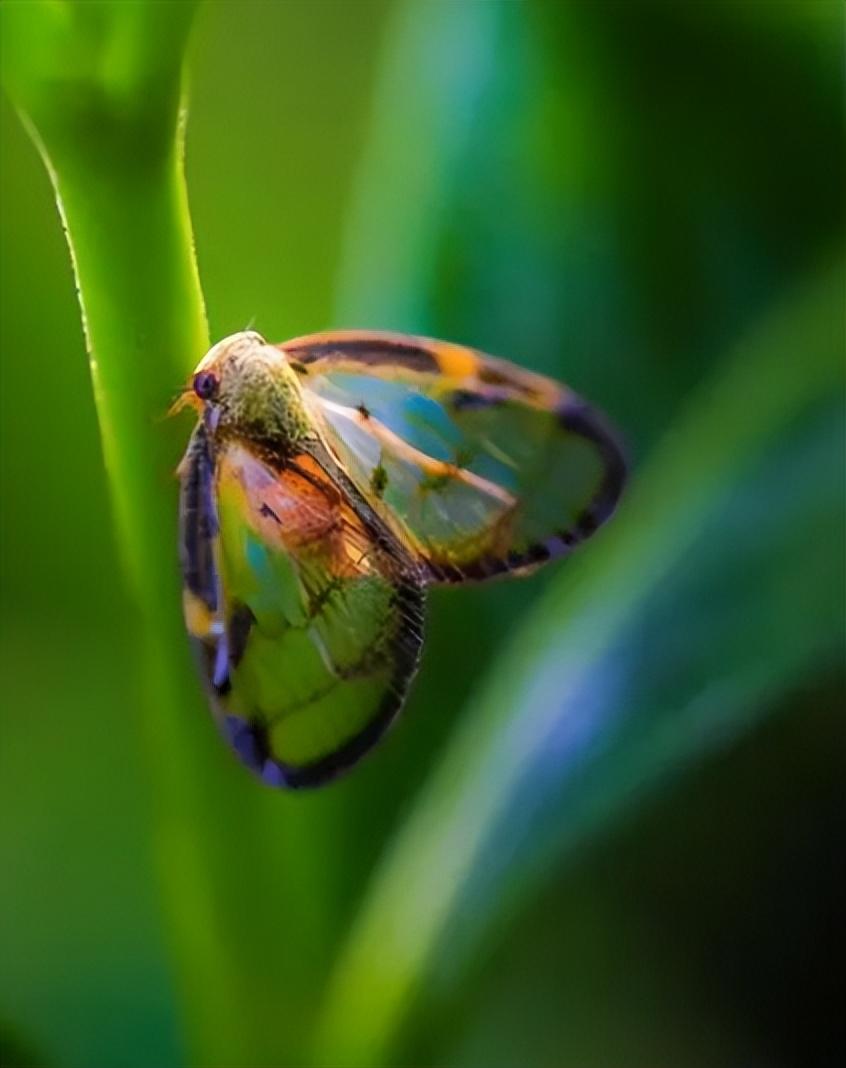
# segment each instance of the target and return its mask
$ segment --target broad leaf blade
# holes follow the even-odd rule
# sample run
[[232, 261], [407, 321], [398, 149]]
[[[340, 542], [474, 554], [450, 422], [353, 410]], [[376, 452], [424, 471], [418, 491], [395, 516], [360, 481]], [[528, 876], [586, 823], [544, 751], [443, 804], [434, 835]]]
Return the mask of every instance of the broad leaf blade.
[[[752, 645], [722, 666], [713, 683], [705, 669], [693, 691], [689, 664], [682, 693], [674, 698], [671, 676], [660, 670], [640, 676], [640, 693], [629, 690], [633, 676], [619, 650], [632, 647], [646, 609], [660, 605], [662, 591], [683, 578], [685, 565], [732, 555], [732, 539], [715, 528], [763, 459], [787, 441], [795, 423], [832, 399], [842, 375], [841, 276], [834, 272], [774, 317], [737, 349], [711, 385], [700, 393], [638, 479], [627, 505], [604, 537], [566, 569], [510, 645], [468, 709], [455, 738], [378, 871], [331, 986], [317, 1055], [321, 1063], [384, 1064], [416, 994], [424, 990], [443, 946], [453, 972], [467, 962], [466, 951], [495, 912], [529, 885], [532, 865], [517, 863], [571, 847], [581, 836], [623, 810], [632, 790], [662, 779], [671, 767], [706, 750], [719, 735], [742, 726], [773, 690], [794, 681], [805, 664], [837, 643], [836, 610], [812, 604], [798, 642], [793, 626], [774, 628], [768, 648], [753, 630], [727, 629]], [[808, 502], [788, 492], [765, 503], [763, 518], [750, 513], [744, 570], [752, 621], [764, 619], [769, 586], [756, 581], [754, 568], [783, 537]], [[707, 651], [726, 625], [704, 598], [686, 606], [692, 651]], [[566, 789], [572, 792], [573, 810], [552, 827], [543, 817]], [[836, 473], [829, 464], [822, 499], [837, 501]], [[797, 602], [797, 588], [781, 587], [787, 605]], [[821, 511], [839, 522], [838, 505]], [[693, 656], [699, 668], [707, 668], [707, 657]], [[702, 596], [695, 582], [690, 596]]]

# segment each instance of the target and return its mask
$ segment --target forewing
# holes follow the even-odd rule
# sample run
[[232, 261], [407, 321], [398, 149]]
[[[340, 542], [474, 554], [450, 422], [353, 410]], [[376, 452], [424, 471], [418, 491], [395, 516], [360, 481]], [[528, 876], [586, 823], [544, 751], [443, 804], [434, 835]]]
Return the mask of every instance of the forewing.
[[462, 346], [403, 335], [344, 332], [296, 339], [281, 346], [300, 376], [315, 417], [324, 427], [329, 444], [362, 493], [382, 501], [381, 512], [428, 568], [430, 581], [457, 581], [490, 577], [510, 570], [528, 568], [565, 552], [592, 533], [613, 511], [625, 481], [625, 464], [619, 446], [599, 414], [565, 386]]
[[[217, 590], [216, 624], [192, 630], [202, 647], [203, 666], [225, 733], [241, 758], [268, 783], [292, 787], [319, 785], [352, 764], [378, 740], [398, 711], [417, 663], [422, 635], [422, 590], [412, 561], [404, 560], [389, 541], [360, 518], [354, 506], [321, 466], [305, 455], [289, 460], [285, 470], [276, 470], [243, 444], [229, 443], [215, 457], [213, 485], [214, 577], [199, 584]], [[185, 510], [192, 477], [183, 471], [183, 521], [187, 530], [193, 520]], [[198, 534], [183, 535], [183, 545], [199, 540]]]

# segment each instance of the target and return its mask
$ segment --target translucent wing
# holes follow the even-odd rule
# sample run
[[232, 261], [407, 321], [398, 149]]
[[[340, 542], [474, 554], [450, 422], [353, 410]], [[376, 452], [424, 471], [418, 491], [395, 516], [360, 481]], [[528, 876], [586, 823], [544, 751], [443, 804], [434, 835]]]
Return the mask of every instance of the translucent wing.
[[224, 731], [240, 757], [270, 784], [296, 787], [321, 784], [356, 761], [383, 733], [399, 709], [416, 666], [422, 636], [423, 596], [417, 568], [369, 509], [333, 481], [330, 458], [324, 467], [309, 455], [290, 458], [277, 470], [241, 442], [229, 442], [212, 459], [201, 427], [193, 437], [182, 471], [182, 552], [187, 625], [200, 647], [202, 663]]
[[361, 492], [381, 501], [381, 515], [427, 566], [430, 581], [457, 581], [490, 577], [510, 570], [528, 568], [565, 552], [592, 533], [613, 511], [625, 480], [625, 465], [620, 449], [601, 417], [573, 392], [551, 380], [464, 347], [423, 338], [352, 331], [308, 336], [280, 345], [300, 377], [317, 425], [323, 426], [328, 443]]

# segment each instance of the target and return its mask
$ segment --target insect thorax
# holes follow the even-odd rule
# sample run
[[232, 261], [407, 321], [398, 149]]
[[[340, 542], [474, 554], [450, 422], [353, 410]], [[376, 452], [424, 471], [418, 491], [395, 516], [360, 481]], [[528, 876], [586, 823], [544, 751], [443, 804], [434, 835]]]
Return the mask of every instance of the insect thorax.
[[227, 368], [225, 387], [221, 400], [221, 428], [239, 436], [265, 443], [274, 443], [286, 452], [314, 434], [296, 375], [278, 353], [274, 353], [274, 358], [263, 359], [254, 355]]

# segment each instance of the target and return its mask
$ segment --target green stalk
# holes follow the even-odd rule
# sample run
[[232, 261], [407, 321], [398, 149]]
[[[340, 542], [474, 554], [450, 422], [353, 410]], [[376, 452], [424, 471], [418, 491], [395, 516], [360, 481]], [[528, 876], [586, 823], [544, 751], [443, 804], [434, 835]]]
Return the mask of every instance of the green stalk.
[[253, 1064], [258, 1021], [251, 1017], [250, 969], [241, 961], [237, 896], [227, 856], [226, 814], [215, 812], [208, 769], [223, 759], [203, 708], [180, 617], [177, 563], [175, 469], [187, 427], [162, 421], [169, 402], [209, 343], [193, 247], [183, 171], [182, 68], [195, 3], [61, 3], [38, 0], [3, 6], [3, 66], [5, 83], [49, 170], [70, 247], [81, 308], [107, 472], [126, 569], [140, 611], [144, 637], [138, 654], [146, 691], [146, 726], [153, 752], [157, 809], [156, 849], [196, 1059], [202, 1064]]

